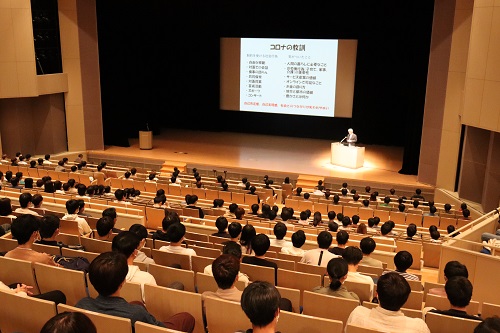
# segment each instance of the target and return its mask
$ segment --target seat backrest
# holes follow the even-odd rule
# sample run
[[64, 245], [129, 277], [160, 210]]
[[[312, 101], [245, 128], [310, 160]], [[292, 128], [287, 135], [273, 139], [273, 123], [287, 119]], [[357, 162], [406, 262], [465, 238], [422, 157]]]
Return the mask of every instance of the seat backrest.
[[195, 292], [195, 277], [194, 271], [190, 270], [179, 269], [155, 264], [149, 264], [149, 271], [154, 277], [158, 285], [161, 286], [168, 287], [171, 283], [176, 282], [181, 282], [184, 286], [184, 290], [192, 292]]
[[363, 327], [352, 324], [347, 324], [345, 332], [348, 333], [373, 333], [384, 332], [382, 331]]
[[197, 255], [198, 256], [193, 256], [191, 257], [192, 265], [192, 270], [196, 273], [200, 272], [203, 273], [205, 268], [207, 266], [212, 264], [214, 259], [213, 258], [201, 256]]
[[98, 332], [121, 333], [132, 333], [132, 327], [131, 320], [128, 318], [119, 317], [86, 310], [72, 306], [60, 303], [57, 307], [58, 313], [66, 312], [81, 312], [87, 315], [95, 325]]
[[[271, 261], [277, 264], [278, 268], [281, 269], [295, 270], [295, 261], [286, 260], [282, 259], [272, 258], [274, 257], [267, 257], [266, 255], [266, 260]], [[265, 254], [269, 254], [269, 252]]]
[[359, 213], [359, 206], [352, 206], [344, 205], [343, 211], [344, 216], [348, 216], [351, 217], [354, 215], [358, 215]]
[[134, 325], [135, 333], [182, 333], [182, 332], [175, 330], [170, 329], [157, 326], [138, 321], [136, 321]]
[[423, 295], [423, 291], [414, 291], [412, 290], [406, 302], [403, 306], [405, 308], [418, 310], [422, 310]]
[[444, 284], [442, 283], [437, 283], [426, 281], [424, 283], [424, 299], [422, 300], [426, 301], [426, 297], [430, 289], [435, 288], [443, 288], [444, 290]]
[[293, 333], [303, 333], [301, 332], [315, 333], [332, 332], [339, 333], [343, 332], [343, 325], [342, 321], [323, 318], [319, 318], [314, 316], [303, 315], [291, 312], [282, 311], [280, 314], [280, 319], [277, 324], [277, 330], [282, 332]]
[[406, 213], [397, 211], [391, 211], [390, 214], [390, 219], [394, 221], [397, 224], [406, 224]]
[[278, 269], [278, 286], [287, 288], [296, 289], [300, 290], [301, 294], [301, 299], [300, 303], [302, 306], [303, 298], [303, 292], [306, 290], [311, 290], [315, 287], [322, 285], [322, 280], [320, 275], [287, 270], [283, 269]]
[[172, 289], [164, 287], [146, 284], [144, 286], [145, 298], [147, 301], [147, 310], [157, 319], [161, 321], [165, 321], [171, 316], [180, 312], [189, 312], [195, 319], [194, 333], [205, 333], [202, 312], [202, 302], [200, 294]]
[[278, 286], [276, 286], [282, 298], [286, 298], [290, 300], [292, 304], [293, 312], [297, 313], [301, 313], [300, 302], [301, 294], [300, 290], [291, 288], [287, 288]]
[[174, 253], [170, 253], [163, 251], [152, 249], [152, 256], [156, 264], [166, 266], [180, 265], [180, 269], [191, 270], [190, 256], [186, 255]]
[[[4, 291], [0, 291], [0, 304], [3, 304], [2, 309], [0, 312], [0, 331], [4, 333], [22, 332], [25, 333], [39, 333], [44, 324], [51, 318], [57, 314], [56, 307], [54, 302], [31, 297], [21, 297]], [[2, 270], [4, 270], [4, 266], [2, 266]]]
[[[226, 333], [232, 333], [241, 330], [245, 330], [252, 327], [252, 324], [242, 309], [240, 303], [225, 300], [213, 297], [208, 297], [204, 300], [204, 304], [206, 311], [206, 315], [207, 327], [209, 332]], [[228, 314], [232, 315], [228, 321]]]
[[65, 233], [75, 235], [79, 235], [80, 233], [78, 227], [78, 222], [73, 220], [65, 220], [61, 219], [60, 221], [60, 225], [59, 229], [61, 233]]
[[372, 297], [372, 293], [370, 289], [370, 284], [368, 283], [357, 282], [351, 281], [344, 281], [344, 285], [347, 289], [348, 291], [356, 293], [360, 299], [361, 302], [368, 301], [372, 301], [373, 295]]
[[182, 215], [192, 217], [199, 218], [199, 211], [200, 210], [191, 208], [185, 207], [183, 207], [182, 210]]
[[[345, 324], [350, 314], [356, 307], [360, 305], [360, 302], [356, 300], [321, 294], [306, 290], [303, 293], [303, 314], [324, 318], [339, 320]], [[333, 312], [332, 309], [336, 309]]]
[[21, 260], [4, 257], [0, 255], [0, 279], [4, 284], [8, 285], [21, 282], [34, 288], [31, 291], [35, 294], [39, 294], [39, 291], [34, 272], [32, 264], [30, 261]]
[[278, 252], [277, 254], [277, 258], [280, 259], [291, 261], [298, 262], [301, 260], [302, 256], [293, 255], [289, 254], [285, 254], [285, 253]]
[[85, 237], [81, 237], [81, 243], [84, 247], [86, 251], [92, 252], [99, 253], [107, 252], [112, 250], [112, 242], [108, 241], [106, 241], [90, 238]]
[[481, 310], [481, 314], [482, 318], [488, 318], [493, 316], [496, 315], [498, 316], [500, 313], [500, 306], [499, 304], [495, 304], [484, 302], [482, 304]]
[[398, 252], [404, 250], [410, 252], [413, 258], [413, 263], [410, 268], [413, 269], [420, 270], [421, 268], [421, 263], [422, 243], [420, 242], [415, 242], [400, 240], [396, 240], [396, 247], [397, 245], [396, 252]]
[[374, 275], [380, 276], [384, 270], [383, 268], [379, 267], [364, 265], [359, 265], [358, 268], [358, 272], [365, 273], [376, 274]]
[[407, 280], [410, 286], [412, 291], [423, 291], [423, 286], [421, 281], [419, 280]]
[[480, 322], [480, 321], [450, 316], [429, 312], [425, 316], [425, 321], [429, 329], [433, 333], [463, 332], [473, 332], [475, 328]]
[[0, 252], [6, 252], [10, 251], [14, 249], [18, 246], [18, 242], [15, 240], [10, 238], [0, 237]]
[[32, 248], [34, 251], [41, 252], [53, 255], [61, 255], [61, 248], [58, 246], [45, 245], [43, 244], [33, 243], [32, 246]]
[[424, 241], [423, 243], [422, 241], [423, 250], [423, 254], [424, 266], [429, 267], [435, 268], [439, 268], [441, 253], [442, 244], [441, 243], [437, 243], [429, 242]]
[[79, 256], [87, 258], [91, 263], [100, 253], [91, 252], [87, 251], [82, 251], [63, 247], [62, 249], [61, 247], [61, 254], [64, 256], [73, 257], [77, 257]]
[[[439, 310], [446, 310], [450, 308], [450, 304], [447, 298], [447, 297], [440, 296], [432, 294], [427, 294], [426, 297], [425, 307], [433, 307]], [[469, 304], [466, 308], [466, 312], [469, 314], [473, 315], [477, 315], [479, 312], [479, 303], [480, 302], [471, 300]]]
[[61, 290], [66, 296], [66, 304], [70, 305], [74, 305], [81, 299], [88, 296], [85, 277], [85, 272], [59, 267], [51, 266], [39, 263], [33, 263], [37, 283], [41, 293], [45, 293], [54, 290]]
[[267, 267], [248, 264], [240, 263], [240, 271], [248, 276], [251, 281], [256, 281], [258, 280], [262, 281], [266, 281], [274, 285], [275, 283], [275, 269], [271, 267]]

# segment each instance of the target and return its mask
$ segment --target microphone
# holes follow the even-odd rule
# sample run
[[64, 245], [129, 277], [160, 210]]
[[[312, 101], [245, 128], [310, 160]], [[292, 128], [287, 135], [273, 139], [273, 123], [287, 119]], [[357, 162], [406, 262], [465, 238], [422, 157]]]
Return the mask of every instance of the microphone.
[[339, 142], [341, 143], [348, 137], [346, 136]]

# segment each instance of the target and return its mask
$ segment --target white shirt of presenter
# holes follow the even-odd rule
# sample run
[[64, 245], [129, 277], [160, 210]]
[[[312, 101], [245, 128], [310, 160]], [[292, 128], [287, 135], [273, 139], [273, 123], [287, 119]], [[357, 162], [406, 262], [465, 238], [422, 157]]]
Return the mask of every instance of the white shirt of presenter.
[[348, 131], [348, 135], [346, 137], [346, 141], [348, 144], [349, 145], [355, 145], [357, 141], [357, 135], [355, 134], [354, 133], [352, 128], [349, 128]]

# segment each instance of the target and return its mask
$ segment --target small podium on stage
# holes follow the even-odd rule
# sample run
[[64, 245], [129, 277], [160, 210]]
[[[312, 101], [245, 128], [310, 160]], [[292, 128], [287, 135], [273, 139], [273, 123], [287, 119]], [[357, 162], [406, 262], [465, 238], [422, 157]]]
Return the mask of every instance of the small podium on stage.
[[333, 165], [345, 167], [355, 169], [363, 167], [364, 162], [364, 158], [365, 148], [351, 145], [352, 146], [345, 145], [339, 142], [331, 143], [331, 162]]
[[139, 131], [139, 148], [142, 150], [149, 150], [153, 148], [152, 139], [153, 139], [153, 135], [152, 131]]

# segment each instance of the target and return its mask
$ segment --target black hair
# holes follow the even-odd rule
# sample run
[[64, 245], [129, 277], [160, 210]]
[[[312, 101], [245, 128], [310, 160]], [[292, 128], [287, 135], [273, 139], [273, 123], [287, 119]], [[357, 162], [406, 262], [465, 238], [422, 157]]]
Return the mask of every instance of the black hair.
[[358, 247], [354, 246], [350, 246], [346, 247], [342, 254], [342, 256], [346, 261], [349, 265], [357, 265], [362, 260], [363, 256], [362, 252]]
[[328, 225], [328, 230], [332, 232], [337, 232], [338, 228], [338, 224], [335, 222], [329, 222]]
[[136, 223], [130, 226], [129, 231], [134, 233], [138, 236], [139, 236], [141, 240], [145, 239], [148, 237], [148, 233], [147, 229], [144, 225]]
[[327, 231], [321, 231], [318, 235], [317, 237], [317, 241], [319, 248], [324, 249], [325, 249], [329, 248], [332, 242], [332, 235]]
[[31, 214], [23, 214], [12, 221], [11, 228], [12, 237], [17, 240], [19, 246], [27, 243], [30, 239], [33, 233], [39, 230], [40, 223], [38, 218]]
[[337, 232], [336, 237], [336, 242], [340, 245], [344, 245], [348, 242], [349, 236], [349, 235], [345, 230], [341, 230]]
[[278, 240], [282, 240], [286, 235], [287, 231], [287, 227], [285, 223], [281, 222], [277, 222], [274, 227], [273, 230], [274, 234]]
[[141, 241], [140, 237], [136, 234], [130, 231], [122, 231], [115, 236], [112, 241], [112, 250], [124, 254], [128, 259], [134, 252], [138, 248]]
[[380, 231], [382, 235], [387, 235], [391, 232], [393, 228], [391, 224], [391, 223], [386, 222], [381, 226]]
[[96, 327], [92, 321], [85, 313], [77, 311], [75, 312], [70, 311], [67, 311], [57, 314], [49, 319], [40, 330], [40, 333], [97, 333]]
[[398, 252], [397, 252], [395, 256], [394, 257], [394, 263], [396, 267], [396, 270], [400, 272], [404, 272], [409, 268], [410, 268], [413, 263], [413, 258], [410, 252], [403, 250]]
[[231, 222], [228, 227], [228, 233], [230, 234], [231, 238], [236, 238], [241, 234], [242, 230], [242, 225], [238, 222]]
[[345, 259], [341, 258], [333, 258], [328, 262], [327, 267], [327, 272], [329, 276], [331, 281], [329, 287], [331, 289], [335, 291], [341, 287], [342, 283], [340, 279], [347, 275], [348, 271], [348, 265]]
[[220, 289], [228, 289], [232, 287], [239, 273], [240, 267], [240, 260], [236, 256], [229, 254], [222, 254], [212, 262], [212, 273], [217, 284]]
[[114, 223], [113, 219], [108, 216], [102, 216], [96, 223], [96, 229], [99, 236], [103, 237], [109, 234], [109, 232], [113, 229], [114, 225]]
[[444, 270], [444, 276], [448, 279], [449, 279], [456, 276], [462, 276], [466, 278], [468, 278], [468, 272], [467, 267], [458, 261], [450, 261], [446, 263]]
[[331, 220], [335, 219], [336, 215], [335, 211], [331, 210], [333, 211], [328, 211], [327, 216], [328, 214], [328, 218]]
[[372, 253], [375, 249], [376, 248], [376, 244], [375, 240], [371, 237], [364, 237], [360, 242], [360, 248], [363, 254], [368, 255]]
[[261, 233], [252, 238], [251, 243], [252, 248], [255, 253], [256, 256], [263, 256], [269, 249], [270, 245], [270, 241], [269, 237], [265, 234]]
[[242, 252], [241, 247], [237, 242], [233, 241], [227, 241], [223, 243], [222, 255], [223, 254], [229, 254], [234, 256], [238, 258], [239, 259], [241, 259], [242, 255]]
[[261, 327], [269, 325], [274, 319], [279, 308], [281, 296], [279, 292], [273, 284], [263, 281], [255, 281], [247, 286], [243, 291], [240, 302], [242, 308], [246, 315], [254, 326]]
[[79, 206], [78, 201], [74, 199], [71, 199], [66, 201], [66, 207], [68, 214], [76, 214], [79, 208]]
[[167, 230], [167, 233], [169, 238], [171, 242], [176, 243], [180, 242], [183, 238], [184, 237], [186, 232], [186, 228], [185, 225], [179, 222], [180, 223], [175, 223], [169, 226]]
[[165, 212], [165, 216], [162, 221], [162, 228], [165, 232], [168, 230], [169, 226], [175, 223], [180, 223], [180, 219], [178, 213], [177, 213], [173, 211], [167, 211], [167, 209]]
[[408, 224], [407, 231], [407, 236], [409, 237], [413, 237], [417, 232], [417, 228], [416, 224], [412, 223], [409, 226]]
[[113, 220], [117, 218], [117, 215], [116, 208], [112, 207], [110, 207], [103, 210], [102, 214], [103, 218], [104, 216], [108, 216], [113, 219]]
[[23, 208], [27, 208], [32, 199], [32, 197], [31, 193], [27, 192], [20, 194], [19, 199], [20, 206]]
[[472, 297], [473, 289], [472, 283], [466, 278], [462, 276], [454, 276], [446, 281], [445, 286], [445, 290], [449, 301], [452, 306], [459, 307], [465, 307], [469, 304]]
[[110, 251], [99, 254], [90, 264], [88, 273], [90, 282], [98, 293], [103, 296], [109, 296], [116, 292], [125, 279], [128, 272], [127, 258], [123, 254], [116, 251]]
[[4, 216], [11, 215], [12, 213], [12, 206], [10, 198], [6, 197], [2, 198], [0, 198], [0, 216]]
[[216, 220], [215, 225], [217, 228], [219, 233], [223, 233], [228, 227], [228, 223], [229, 225], [227, 218], [223, 216], [219, 216]]
[[56, 215], [50, 214], [46, 214], [41, 218], [39, 227], [40, 237], [43, 239], [47, 238], [51, 238], [54, 234], [56, 230], [60, 227], [60, 219]]
[[411, 288], [409, 284], [403, 276], [395, 272], [391, 272], [380, 276], [377, 282], [377, 291], [379, 303], [382, 308], [391, 311], [398, 311], [406, 302], [411, 292]]
[[500, 333], [500, 318], [496, 315], [485, 319], [477, 325], [475, 329], [474, 328], [474, 333]]
[[304, 244], [306, 240], [305, 232], [302, 230], [298, 230], [293, 233], [291, 238], [293, 246], [293, 247], [297, 248], [301, 248]]
[[242, 229], [240, 237], [240, 241], [241, 245], [246, 246], [251, 246], [251, 242], [252, 240], [256, 235], [256, 231], [253, 225], [249, 224], [246, 224]]

